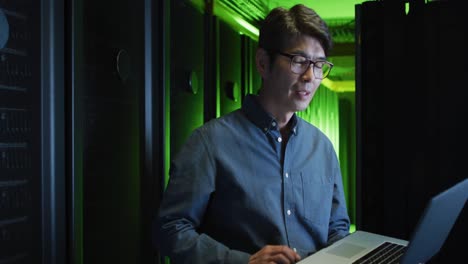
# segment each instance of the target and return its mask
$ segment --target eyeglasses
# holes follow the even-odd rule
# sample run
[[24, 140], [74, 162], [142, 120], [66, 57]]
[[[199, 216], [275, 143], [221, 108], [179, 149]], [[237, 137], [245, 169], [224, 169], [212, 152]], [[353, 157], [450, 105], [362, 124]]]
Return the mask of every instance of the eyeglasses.
[[278, 54], [287, 57], [291, 60], [290, 65], [291, 71], [296, 74], [302, 75], [308, 70], [311, 65], [313, 66], [313, 74], [316, 79], [325, 79], [329, 74], [333, 66], [333, 64], [329, 62], [324, 60], [320, 60], [314, 61], [307, 58], [301, 55], [284, 53], [285, 52], [278, 52]]

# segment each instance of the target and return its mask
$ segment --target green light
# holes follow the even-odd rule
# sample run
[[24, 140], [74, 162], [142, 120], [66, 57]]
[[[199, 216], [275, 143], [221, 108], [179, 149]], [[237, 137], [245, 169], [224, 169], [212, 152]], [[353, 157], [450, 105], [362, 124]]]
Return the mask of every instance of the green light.
[[241, 18], [237, 17], [234, 17], [234, 20], [242, 27], [247, 30], [251, 33], [255, 35], [257, 38], [259, 35], [259, 30], [255, 27]]
[[[258, 41], [259, 29], [250, 23], [245, 20], [240, 14], [236, 13], [232, 6], [225, 5], [229, 2], [223, 2], [215, 1], [213, 12], [214, 15], [223, 21], [228, 24], [235, 30], [248, 36], [254, 40]], [[203, 13], [205, 12], [205, 5], [204, 1], [200, 0], [191, 0], [190, 2], [199, 10]], [[235, 9], [238, 11], [242, 11], [243, 10]]]
[[[164, 115], [164, 135], [165, 139], [164, 152], [164, 189], [165, 189], [169, 180], [169, 173], [171, 157], [170, 143], [171, 137], [170, 138], [171, 128], [170, 129], [171, 124], [170, 120], [171, 112], [170, 103], [171, 97], [170, 93], [171, 89], [171, 72], [168, 70], [164, 72], [165, 76], [164, 77], [166, 81], [164, 89], [165, 89], [165, 96], [164, 100], [165, 104]], [[170, 31], [170, 16], [168, 15], [165, 18], [165, 24], [164, 33], [165, 44], [164, 42], [165, 51], [167, 55], [171, 54]], [[170, 60], [170, 56], [166, 56], [164, 62], [164, 66], [167, 70], [171, 68]], [[164, 12], [170, 14], [170, 5], [166, 5]]]
[[[293, 5], [301, 3], [312, 8], [325, 20], [329, 19], [344, 18], [353, 18], [355, 15], [355, 5], [367, 1], [365, 0], [328, 0], [316, 1], [310, 0], [306, 1], [302, 0], [281, 0], [281, 5], [288, 8], [293, 6]], [[279, 1], [268, 1], [269, 10], [277, 6]]]
[[308, 107], [303, 111], [297, 112], [297, 115], [310, 123], [314, 125], [322, 131], [329, 138], [333, 145], [336, 153], [339, 155], [339, 114], [338, 95], [333, 91], [322, 86], [316, 91], [313, 100]]
[[355, 92], [355, 81], [334, 81], [330, 79], [327, 78], [327, 79], [322, 80], [322, 85], [335, 92]]

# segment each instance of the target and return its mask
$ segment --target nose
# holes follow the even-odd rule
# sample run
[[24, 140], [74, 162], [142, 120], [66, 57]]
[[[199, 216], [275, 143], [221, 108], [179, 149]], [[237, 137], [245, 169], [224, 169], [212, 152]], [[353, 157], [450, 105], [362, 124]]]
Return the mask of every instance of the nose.
[[304, 82], [309, 82], [313, 80], [314, 78], [313, 67], [311, 64], [302, 75], [301, 77]]

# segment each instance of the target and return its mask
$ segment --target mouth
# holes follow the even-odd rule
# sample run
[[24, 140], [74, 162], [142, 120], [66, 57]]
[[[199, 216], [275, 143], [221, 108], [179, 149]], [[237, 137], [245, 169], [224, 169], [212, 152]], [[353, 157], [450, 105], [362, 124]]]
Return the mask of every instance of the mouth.
[[297, 93], [301, 96], [308, 96], [312, 93], [310, 91], [304, 90], [298, 90]]

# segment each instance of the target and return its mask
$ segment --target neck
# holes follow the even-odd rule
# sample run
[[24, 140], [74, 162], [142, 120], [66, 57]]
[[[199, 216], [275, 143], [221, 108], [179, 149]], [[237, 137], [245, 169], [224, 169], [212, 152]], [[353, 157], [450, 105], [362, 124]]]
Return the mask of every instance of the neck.
[[283, 111], [282, 109], [278, 107], [274, 100], [271, 99], [266, 97], [261, 91], [258, 96], [258, 101], [264, 110], [274, 117], [278, 124], [278, 128], [282, 131], [286, 129], [290, 120], [294, 113], [294, 112]]

